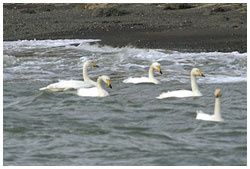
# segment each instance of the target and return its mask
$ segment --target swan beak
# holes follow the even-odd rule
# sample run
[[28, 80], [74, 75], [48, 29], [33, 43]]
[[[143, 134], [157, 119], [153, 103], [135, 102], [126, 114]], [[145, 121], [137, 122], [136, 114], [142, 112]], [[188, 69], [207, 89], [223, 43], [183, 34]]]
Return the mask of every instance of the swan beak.
[[111, 89], [112, 87], [110, 81], [111, 80], [107, 80], [107, 84]]
[[93, 63], [93, 67], [95, 67], [99, 68], [99, 66], [97, 64]]
[[199, 71], [198, 74], [200, 76], [205, 77], [205, 75]]
[[220, 89], [217, 89], [215, 92], [215, 94], [216, 98], [222, 97], [221, 96], [221, 94]]
[[162, 73], [160, 66], [159, 67], [158, 65], [157, 70], [161, 75]]

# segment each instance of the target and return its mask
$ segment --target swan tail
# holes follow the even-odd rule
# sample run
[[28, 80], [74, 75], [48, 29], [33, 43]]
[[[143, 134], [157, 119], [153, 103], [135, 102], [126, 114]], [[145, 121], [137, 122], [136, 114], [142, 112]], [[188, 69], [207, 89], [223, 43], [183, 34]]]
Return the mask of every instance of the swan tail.
[[196, 114], [203, 113], [201, 110], [198, 110], [197, 109]]
[[197, 110], [196, 113], [196, 119], [199, 120], [204, 120], [204, 116], [208, 117], [207, 116], [204, 112], [200, 111], [202, 110]]
[[47, 87], [43, 87], [43, 88], [38, 89], [41, 91], [48, 89], [47, 88]]
[[155, 98], [159, 99], [163, 99], [168, 97], [168, 93], [166, 92], [165, 92], [161, 94], [157, 97]]
[[130, 78], [123, 80], [123, 83], [131, 83], [130, 80]]
[[62, 91], [66, 91], [73, 90], [75, 88], [63, 88]]
[[46, 90], [56, 92], [60, 92], [69, 90], [69, 88], [66, 89], [66, 90], [63, 88], [54, 88], [48, 87], [44, 87], [39, 89], [41, 91], [42, 91]]
[[142, 77], [136, 78], [138, 77], [132, 78], [134, 77], [130, 77], [127, 79], [123, 80], [123, 83], [131, 83], [135, 84], [142, 83], [153, 83], [146, 77]]

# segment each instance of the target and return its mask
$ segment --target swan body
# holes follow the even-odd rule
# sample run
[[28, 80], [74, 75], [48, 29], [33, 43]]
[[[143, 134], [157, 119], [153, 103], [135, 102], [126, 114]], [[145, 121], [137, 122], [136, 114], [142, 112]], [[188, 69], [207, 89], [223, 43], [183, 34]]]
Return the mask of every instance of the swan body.
[[221, 117], [220, 106], [220, 101], [221, 93], [219, 89], [218, 88], [215, 92], [215, 101], [214, 114], [207, 114], [201, 111], [197, 111], [196, 113], [197, 113], [196, 119], [198, 120], [211, 121], [219, 122], [224, 121]]
[[106, 83], [111, 89], [112, 87], [110, 82], [110, 78], [107, 76], [103, 75], [103, 76], [98, 77], [97, 81], [97, 85], [96, 87], [88, 88], [81, 88], [77, 90], [77, 95], [83, 97], [105, 97], [109, 95], [109, 93], [102, 88], [101, 83], [102, 81]]
[[196, 76], [198, 75], [204, 77], [205, 77], [200, 71], [199, 69], [195, 68], [193, 68], [190, 75], [191, 75], [191, 86], [192, 90], [180, 90], [174, 91], [164, 92], [157, 97], [155, 98], [160, 99], [161, 99], [173, 97], [181, 98], [188, 97], [198, 97], [202, 96], [201, 92], [199, 90], [198, 86], [196, 82]]
[[92, 84], [88, 82], [73, 80], [59, 80], [59, 82], [51, 84], [46, 87], [42, 88], [39, 89], [42, 90], [48, 90], [56, 92], [68, 91], [69, 90], [81, 88], [88, 88], [93, 87], [93, 84]]
[[197, 111], [196, 113], [197, 113], [196, 119], [199, 120], [210, 121], [214, 121], [214, 115], [207, 114], [201, 111]]
[[147, 83], [160, 84], [160, 81], [159, 81], [155, 78], [153, 73], [154, 69], [161, 73], [162, 75], [161, 67], [160, 69], [160, 64], [158, 62], [154, 62], [154, 64], [153, 62], [149, 69], [148, 77], [139, 77], [133, 78], [135, 77], [130, 77], [127, 79], [123, 80], [123, 83], [131, 83], [136, 84], [143, 83]]
[[96, 86], [97, 83], [90, 79], [88, 76], [87, 72], [87, 68], [92, 64], [93, 67], [98, 67], [93, 61], [89, 60], [88, 60], [84, 63], [83, 68], [83, 77], [84, 81], [74, 80], [59, 80], [59, 82], [51, 84], [46, 87], [41, 88], [38, 90], [42, 90], [59, 91], [65, 91], [75, 89], [83, 88], [87, 88]]
[[[147, 77], [140, 77], [136, 78], [130, 77], [122, 82], [127, 83], [132, 83], [136, 84], [141, 83], [154, 83], [154, 82], [153, 82]], [[158, 84], [158, 82], [155, 82], [156, 83], [154, 84]]]
[[193, 92], [189, 90], [180, 90], [176, 91], [162, 93], [159, 97], [156, 98], [161, 99], [171, 97], [183, 98], [186, 97], [193, 97]]

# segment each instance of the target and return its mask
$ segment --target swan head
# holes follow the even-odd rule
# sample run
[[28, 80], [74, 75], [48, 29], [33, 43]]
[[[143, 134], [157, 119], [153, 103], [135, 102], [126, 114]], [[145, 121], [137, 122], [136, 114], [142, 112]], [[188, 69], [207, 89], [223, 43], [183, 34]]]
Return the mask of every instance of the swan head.
[[105, 75], [98, 77], [103, 80], [108, 86], [108, 87], [112, 88], [110, 80], [110, 77]]
[[95, 62], [91, 60], [87, 60], [84, 64], [84, 66], [87, 66], [92, 65], [94, 67], [99, 67]]
[[216, 89], [215, 92], [215, 96], [216, 98], [220, 98], [221, 96], [221, 94], [220, 89]]
[[198, 75], [204, 77], [206, 76], [197, 68], [193, 68], [191, 72], [191, 75]]
[[156, 62], [154, 62], [151, 66], [155, 69], [161, 74], [162, 74], [161, 67], [160, 68], [160, 63]]

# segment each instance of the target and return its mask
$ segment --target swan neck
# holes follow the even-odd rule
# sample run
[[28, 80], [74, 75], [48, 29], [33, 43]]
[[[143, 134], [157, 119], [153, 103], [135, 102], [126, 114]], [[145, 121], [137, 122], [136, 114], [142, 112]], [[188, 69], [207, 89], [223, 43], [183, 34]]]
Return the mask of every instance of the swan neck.
[[97, 87], [98, 89], [103, 87], [101, 85], [102, 81], [102, 78], [98, 78], [97, 81]]
[[215, 120], [221, 120], [220, 106], [220, 98], [216, 98], [215, 101], [214, 115]]
[[83, 69], [83, 77], [84, 81], [91, 81], [90, 78], [89, 78], [87, 73], [88, 65], [84, 64]]
[[102, 95], [103, 94], [103, 90], [101, 84], [103, 80], [101, 80], [103, 79], [99, 77], [97, 80], [97, 86], [96, 84], [99, 95]]
[[153, 70], [154, 72], [152, 65], [149, 69], [149, 78], [150, 80], [154, 80], [155, 78], [154, 79], [154, 74]]
[[195, 93], [200, 93], [196, 80], [196, 76], [191, 74], [191, 84], [192, 92]]

